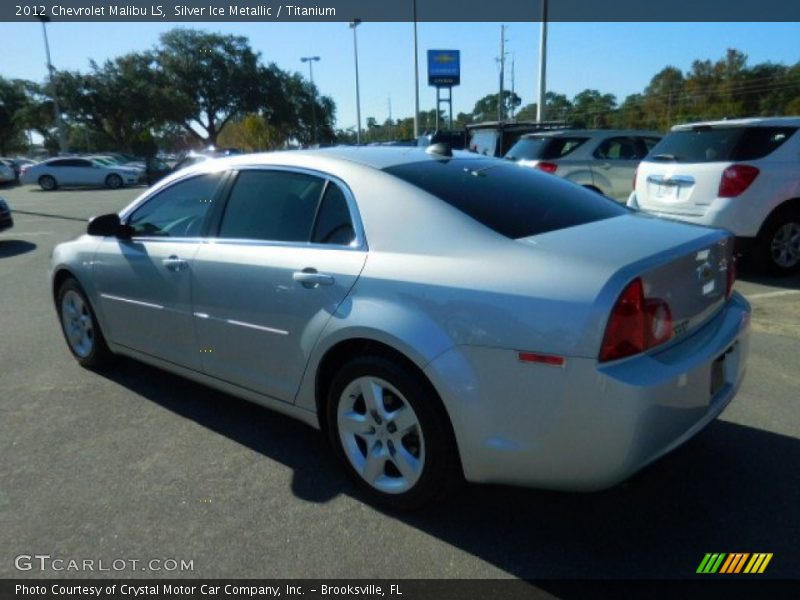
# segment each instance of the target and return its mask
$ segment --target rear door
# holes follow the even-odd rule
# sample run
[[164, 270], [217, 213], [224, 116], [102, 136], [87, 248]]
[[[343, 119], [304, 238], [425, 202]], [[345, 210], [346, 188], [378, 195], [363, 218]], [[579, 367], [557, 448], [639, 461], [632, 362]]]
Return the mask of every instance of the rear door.
[[195, 258], [192, 271], [195, 326], [202, 351], [203, 369], [209, 375], [287, 402], [293, 402], [309, 356], [323, 328], [346, 297], [364, 266], [367, 253], [353, 198], [343, 184], [319, 173], [282, 169], [243, 169], [237, 174], [219, 225], [217, 238], [201, 246]]
[[612, 198], [621, 202], [626, 200], [633, 188], [633, 177], [639, 163], [644, 156], [643, 146], [635, 136], [616, 136], [607, 139], [600, 143], [593, 153], [592, 172], [595, 185]]

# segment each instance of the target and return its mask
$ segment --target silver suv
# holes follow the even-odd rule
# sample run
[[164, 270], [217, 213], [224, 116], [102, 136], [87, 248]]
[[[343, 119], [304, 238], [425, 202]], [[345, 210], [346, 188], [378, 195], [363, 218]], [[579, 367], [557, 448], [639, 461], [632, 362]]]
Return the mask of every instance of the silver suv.
[[638, 164], [659, 141], [662, 136], [656, 132], [625, 130], [587, 130], [565, 129], [533, 133], [522, 136], [506, 154], [505, 158], [526, 166], [534, 167], [546, 172], [554, 174], [603, 194], [620, 202], [626, 201], [633, 188], [633, 177]]

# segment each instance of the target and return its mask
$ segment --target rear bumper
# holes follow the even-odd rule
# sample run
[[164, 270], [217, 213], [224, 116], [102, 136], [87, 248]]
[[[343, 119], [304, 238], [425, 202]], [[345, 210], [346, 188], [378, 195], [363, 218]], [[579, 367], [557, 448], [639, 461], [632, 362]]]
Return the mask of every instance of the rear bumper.
[[667, 204], [652, 204], [644, 205], [640, 204], [636, 192], [631, 192], [627, 202], [628, 207], [661, 217], [683, 221], [705, 226], [726, 229], [738, 237], [748, 238], [756, 236], [764, 220], [763, 209], [760, 203], [740, 198], [715, 198], [710, 204], [693, 206], [689, 209], [677, 207], [672, 207]]
[[[734, 396], [743, 379], [749, 344], [749, 304], [736, 294], [722, 312], [688, 338], [663, 351], [601, 365], [589, 358], [568, 358], [564, 368], [518, 362], [514, 350], [468, 347], [455, 348], [433, 361], [425, 370], [439, 391], [452, 420], [466, 478], [471, 481], [501, 483], [565, 490], [596, 490], [613, 486], [689, 439], [720, 414]], [[721, 370], [722, 377], [712, 395], [712, 370]], [[719, 358], [721, 367], [711, 367]]]

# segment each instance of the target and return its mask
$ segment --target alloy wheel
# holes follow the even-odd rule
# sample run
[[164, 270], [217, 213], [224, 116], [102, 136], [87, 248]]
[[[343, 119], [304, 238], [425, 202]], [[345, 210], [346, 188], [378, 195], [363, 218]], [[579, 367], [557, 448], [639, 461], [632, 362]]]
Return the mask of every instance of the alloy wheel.
[[800, 261], [800, 223], [794, 222], [787, 222], [777, 229], [772, 239], [770, 248], [772, 259], [777, 266], [786, 269], [794, 268]]
[[419, 419], [408, 401], [394, 386], [379, 377], [365, 376], [353, 380], [342, 392], [338, 406], [337, 417], [338, 432], [346, 457], [359, 476], [374, 489], [388, 494], [400, 494], [412, 489], [421, 476], [425, 463], [425, 444]]
[[70, 347], [77, 356], [85, 358], [91, 354], [95, 344], [94, 323], [88, 306], [80, 294], [73, 290], [68, 290], [62, 298], [61, 313], [62, 324]]

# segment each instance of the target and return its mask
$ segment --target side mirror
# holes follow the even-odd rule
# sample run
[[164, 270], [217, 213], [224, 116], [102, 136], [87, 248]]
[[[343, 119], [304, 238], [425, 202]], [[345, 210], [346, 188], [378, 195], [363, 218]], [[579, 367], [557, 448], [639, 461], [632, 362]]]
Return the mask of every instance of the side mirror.
[[116, 237], [122, 239], [129, 239], [132, 234], [132, 227], [122, 224], [117, 213], [112, 213], [91, 218], [88, 223], [87, 230], [88, 235], [103, 237]]

